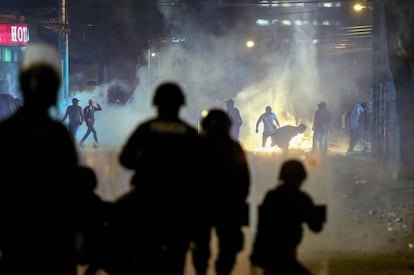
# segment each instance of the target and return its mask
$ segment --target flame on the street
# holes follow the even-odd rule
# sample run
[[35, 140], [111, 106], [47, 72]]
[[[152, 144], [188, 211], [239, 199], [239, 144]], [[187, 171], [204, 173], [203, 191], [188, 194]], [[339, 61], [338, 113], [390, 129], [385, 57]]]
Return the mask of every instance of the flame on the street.
[[[308, 151], [311, 149], [312, 145], [311, 139], [303, 134], [298, 134], [298, 135], [292, 138], [289, 144], [289, 151]], [[269, 138], [266, 143], [265, 147], [257, 146], [251, 147], [247, 145], [245, 149], [249, 151], [267, 153], [274, 153], [281, 152], [281, 149], [277, 146], [271, 146], [271, 142], [270, 138]]]

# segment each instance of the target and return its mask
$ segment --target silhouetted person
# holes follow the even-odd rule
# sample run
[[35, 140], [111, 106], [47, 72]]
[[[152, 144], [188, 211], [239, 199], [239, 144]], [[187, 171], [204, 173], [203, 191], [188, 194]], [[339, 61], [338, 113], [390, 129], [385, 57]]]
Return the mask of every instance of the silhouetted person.
[[262, 143], [262, 147], [265, 147], [267, 139], [271, 136], [276, 129], [280, 127], [280, 125], [277, 116], [272, 110], [271, 106], [266, 106], [265, 111], [265, 112], [260, 115], [256, 123], [256, 127], [255, 132], [258, 133], [258, 128], [261, 122], [263, 124]]
[[348, 152], [353, 152], [356, 145], [359, 141], [363, 135], [365, 130], [364, 128], [365, 124], [366, 126], [365, 121], [361, 120], [366, 117], [362, 114], [367, 111], [367, 104], [364, 102], [360, 103], [355, 104], [350, 114], [349, 118], [349, 122], [350, 138], [349, 143]]
[[114, 203], [104, 201], [95, 193], [97, 188], [98, 182], [95, 172], [92, 168], [85, 166], [79, 166], [77, 173], [77, 179], [83, 192], [79, 199], [79, 204], [83, 205], [82, 226], [81, 230], [82, 234], [82, 243], [79, 258], [79, 263], [87, 266], [83, 275], [95, 275], [99, 269], [107, 270], [108, 266], [116, 252], [111, 250], [113, 247], [110, 242], [114, 240], [107, 240], [113, 237], [110, 233], [112, 220], [115, 212], [114, 207]]
[[76, 275], [77, 259], [77, 252], [75, 244], [76, 234], [80, 229], [79, 194], [80, 190], [75, 177], [78, 161], [76, 148], [68, 129], [59, 121], [49, 117], [49, 108], [56, 107], [60, 80], [60, 59], [58, 51], [52, 46], [40, 43], [31, 43], [26, 47], [19, 72], [19, 85], [25, 103], [8, 118], [0, 123], [0, 142], [3, 146], [0, 155], [2, 166], [0, 189], [0, 249], [1, 253], [0, 264], [0, 274], [47, 274]]
[[72, 105], [71, 105], [67, 107], [64, 115], [61, 121], [64, 122], [68, 117], [69, 119], [68, 126], [69, 130], [73, 137], [74, 141], [76, 141], [76, 138], [77, 132], [80, 126], [83, 122], [83, 112], [82, 107], [79, 106], [79, 99], [77, 98], [73, 98], [72, 101]]
[[303, 124], [301, 124], [297, 126], [286, 125], [288, 126], [283, 126], [275, 130], [270, 136], [272, 141], [271, 146], [275, 146], [276, 145], [281, 149], [283, 154], [287, 155], [289, 151], [289, 144], [292, 138], [293, 138], [299, 134], [304, 133], [307, 127]]
[[134, 218], [137, 224], [133, 240], [135, 253], [133, 260], [137, 274], [169, 274], [174, 275], [183, 274], [186, 254], [194, 231], [195, 221], [198, 217], [197, 206], [199, 199], [199, 183], [205, 175], [200, 173], [202, 156], [201, 151], [201, 138], [196, 129], [184, 121], [179, 116], [179, 111], [185, 103], [185, 98], [180, 86], [172, 82], [167, 82], [159, 85], [156, 89], [152, 104], [157, 108], [157, 116], [147, 120], [138, 125], [122, 147], [119, 157], [120, 164], [124, 167], [135, 171], [131, 182], [135, 189], [132, 191], [136, 201]]
[[231, 100], [226, 101], [226, 110], [232, 122], [230, 132], [231, 137], [237, 141], [239, 141], [240, 129], [243, 122], [240, 113], [239, 109], [234, 106], [234, 100], [230, 99]]
[[316, 152], [319, 147], [319, 152], [323, 155], [327, 153], [328, 143], [328, 134], [331, 129], [331, 116], [330, 112], [327, 108], [327, 103], [323, 101], [318, 104], [318, 108], [315, 112], [314, 115], [313, 125], [312, 129], [314, 133], [313, 134], [312, 152]]
[[261, 267], [264, 271], [264, 275], [288, 274], [291, 275], [306, 275], [311, 274], [297, 259], [297, 248], [301, 241], [303, 236], [303, 225], [306, 224], [314, 232], [321, 232], [325, 218], [325, 208], [315, 206], [311, 197], [306, 193], [300, 189], [307, 175], [304, 165], [300, 161], [291, 159], [284, 162], [281, 167], [279, 176], [280, 184], [266, 193], [263, 201], [259, 207], [258, 226], [250, 258], [252, 265]]
[[248, 195], [250, 183], [250, 174], [247, 159], [244, 151], [238, 142], [233, 139], [230, 135], [231, 120], [225, 111], [218, 109], [211, 109], [201, 122], [204, 148], [206, 152], [205, 158], [207, 162], [206, 167], [208, 171], [202, 175], [207, 178], [207, 186], [208, 190], [204, 194], [204, 198], [207, 201], [206, 206], [207, 213], [204, 227], [199, 233], [196, 238], [193, 253], [193, 262], [198, 275], [206, 275], [210, 256], [210, 235], [211, 237], [213, 227], [218, 238], [218, 256], [215, 262], [215, 270], [217, 275], [229, 275], [231, 272], [235, 263], [237, 254], [243, 249], [244, 241], [244, 236], [242, 231], [242, 227], [247, 219], [248, 213], [246, 201]]
[[80, 146], [83, 147], [84, 142], [92, 132], [93, 136], [94, 141], [93, 145], [94, 149], [99, 147], [99, 143], [96, 129], [95, 128], [95, 112], [97, 111], [101, 111], [102, 109], [101, 105], [99, 103], [95, 102], [91, 99], [88, 102], [88, 106], [85, 107], [83, 111], [83, 115], [85, 123], [86, 123], [87, 129], [86, 133], [85, 133], [80, 142]]

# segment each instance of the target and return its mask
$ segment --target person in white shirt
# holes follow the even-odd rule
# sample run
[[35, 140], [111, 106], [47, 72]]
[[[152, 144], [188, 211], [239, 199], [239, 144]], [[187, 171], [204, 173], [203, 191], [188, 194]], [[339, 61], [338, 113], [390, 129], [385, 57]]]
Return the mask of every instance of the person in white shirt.
[[260, 123], [263, 123], [262, 144], [262, 147], [265, 147], [267, 139], [269, 138], [276, 129], [280, 127], [280, 125], [277, 116], [272, 110], [271, 106], [266, 106], [265, 111], [265, 113], [261, 114], [258, 119], [256, 123], [256, 128], [255, 132], [258, 133], [258, 130]]

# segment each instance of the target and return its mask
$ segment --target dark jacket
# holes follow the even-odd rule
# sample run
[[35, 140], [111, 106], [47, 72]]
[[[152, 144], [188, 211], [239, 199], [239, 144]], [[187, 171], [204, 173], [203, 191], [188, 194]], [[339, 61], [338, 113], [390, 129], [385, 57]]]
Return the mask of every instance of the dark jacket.
[[290, 186], [286, 184], [282, 184], [271, 190], [267, 193], [259, 210], [259, 220], [257, 234], [252, 253], [251, 260], [253, 264], [264, 267], [268, 267], [277, 264], [277, 259], [284, 255], [292, 255], [294, 258], [296, 248], [302, 240], [303, 230], [303, 224], [307, 224], [310, 229], [315, 232], [321, 231], [323, 222], [315, 217], [314, 204], [310, 196], [294, 186]]

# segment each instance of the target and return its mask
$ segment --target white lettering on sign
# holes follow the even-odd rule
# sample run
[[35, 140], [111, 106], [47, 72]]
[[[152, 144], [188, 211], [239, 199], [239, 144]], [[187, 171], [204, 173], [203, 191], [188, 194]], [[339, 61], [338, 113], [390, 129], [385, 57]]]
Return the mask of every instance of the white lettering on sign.
[[11, 26], [11, 40], [14, 42], [28, 42], [29, 38], [28, 39], [28, 34], [27, 27], [17, 26]]

